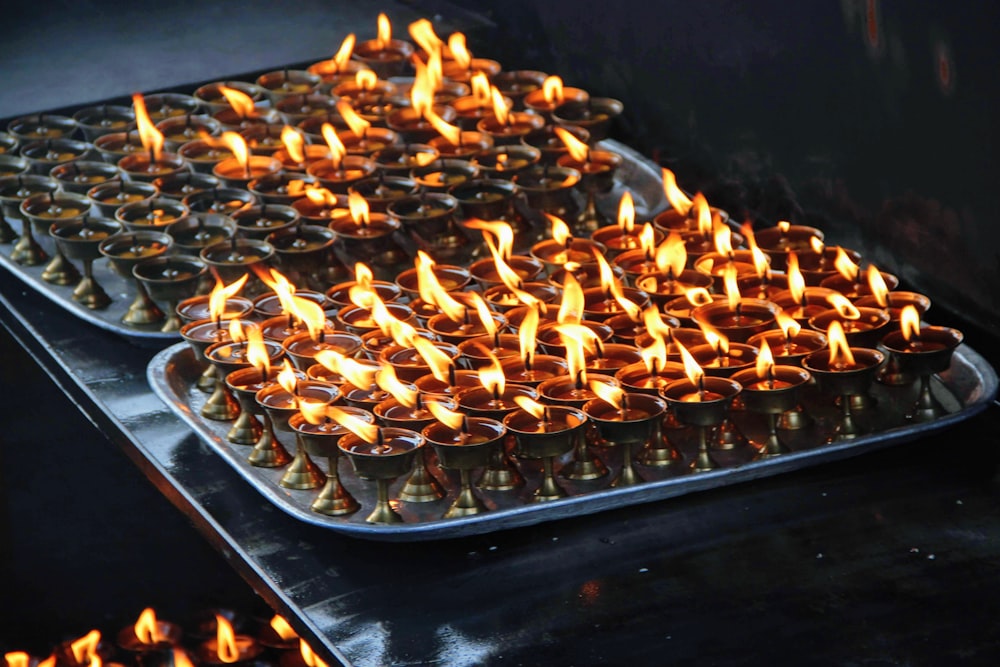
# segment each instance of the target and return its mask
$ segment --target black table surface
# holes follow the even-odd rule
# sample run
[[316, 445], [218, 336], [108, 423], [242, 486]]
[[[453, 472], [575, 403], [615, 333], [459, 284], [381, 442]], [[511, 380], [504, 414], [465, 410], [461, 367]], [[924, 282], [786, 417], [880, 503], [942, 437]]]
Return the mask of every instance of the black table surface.
[[[380, 544], [348, 538], [294, 520], [266, 502], [165, 407], [147, 386], [144, 367], [154, 352], [85, 325], [3, 274], [0, 283], [0, 321], [102, 433], [111, 438], [255, 588], [328, 656], [354, 665], [603, 664], [993, 664], [1000, 651], [1000, 486], [996, 474], [1000, 413], [996, 407], [946, 433], [834, 464], [664, 502], [472, 538], [413, 544]], [[158, 79], [97, 92], [72, 82], [42, 106], [8, 95], [7, 114], [65, 105], [264, 67], [265, 62], [241, 68], [221, 51], [214, 69], [160, 71]], [[301, 43], [276, 59], [288, 63], [333, 50], [341, 31], [334, 24], [329, 48]]]

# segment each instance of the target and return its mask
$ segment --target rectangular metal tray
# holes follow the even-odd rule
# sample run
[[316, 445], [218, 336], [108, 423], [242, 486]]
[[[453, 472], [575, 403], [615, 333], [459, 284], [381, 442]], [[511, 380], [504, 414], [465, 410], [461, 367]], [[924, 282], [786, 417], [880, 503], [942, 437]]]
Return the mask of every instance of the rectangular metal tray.
[[[916, 387], [889, 387], [876, 383], [870, 392], [877, 402], [876, 408], [859, 413], [858, 419], [873, 431], [853, 440], [826, 443], [838, 411], [829, 399], [810, 387], [803, 394], [803, 405], [816, 419], [816, 428], [801, 432], [782, 432], [793, 452], [766, 459], [751, 460], [748, 448], [714, 452], [720, 468], [707, 472], [671, 474], [649, 467], [638, 467], [646, 482], [632, 487], [608, 488], [610, 475], [598, 481], [579, 483], [561, 478], [560, 482], [571, 494], [563, 499], [541, 503], [531, 502], [531, 495], [542, 479], [539, 461], [514, 460], [527, 481], [524, 487], [511, 492], [477, 492], [491, 510], [475, 516], [449, 519], [440, 518], [455, 497], [458, 475], [431, 465], [430, 470], [448, 490], [446, 498], [430, 503], [397, 503], [406, 524], [371, 525], [364, 520], [375, 499], [374, 484], [355, 478], [349, 462], [341, 456], [339, 468], [344, 484], [363, 506], [360, 511], [345, 517], [329, 517], [309, 510], [317, 491], [291, 491], [277, 485], [283, 471], [253, 467], [245, 460], [250, 448], [231, 444], [224, 438], [231, 423], [206, 420], [199, 415], [207, 395], [193, 387], [202, 369], [187, 344], [177, 344], [159, 352], [147, 367], [148, 382], [158, 396], [251, 485], [278, 508], [303, 521], [349, 535], [382, 541], [410, 541], [450, 538], [496, 531], [593, 513], [639, 503], [646, 503], [809, 467], [857, 455], [929, 435], [975, 415], [987, 408], [997, 394], [997, 376], [991, 365], [965, 344], [956, 350], [949, 370], [933, 379], [933, 392], [949, 413], [930, 423], [908, 423], [903, 416], [916, 399]], [[733, 420], [747, 438], [760, 439], [765, 432], [762, 418], [738, 411], [733, 413]], [[695, 447], [689, 431], [669, 431], [687, 461], [693, 457]], [[614, 448], [596, 450], [612, 471], [620, 467], [620, 453]], [[393, 495], [404, 482], [400, 478], [392, 487]], [[292, 444], [291, 433], [281, 438], [286, 445]]]

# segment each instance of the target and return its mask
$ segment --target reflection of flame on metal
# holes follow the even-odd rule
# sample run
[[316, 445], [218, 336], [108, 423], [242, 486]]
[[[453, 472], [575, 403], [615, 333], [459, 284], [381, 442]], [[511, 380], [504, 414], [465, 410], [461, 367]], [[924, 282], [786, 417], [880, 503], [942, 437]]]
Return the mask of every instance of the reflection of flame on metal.
[[355, 83], [362, 91], [371, 91], [378, 85], [378, 76], [373, 70], [359, 70], [355, 75]]

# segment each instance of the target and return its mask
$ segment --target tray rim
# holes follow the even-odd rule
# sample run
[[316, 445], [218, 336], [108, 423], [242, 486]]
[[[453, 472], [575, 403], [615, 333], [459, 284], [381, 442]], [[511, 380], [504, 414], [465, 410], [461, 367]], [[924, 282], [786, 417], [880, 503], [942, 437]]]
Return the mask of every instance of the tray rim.
[[954, 355], [968, 366], [970, 374], [977, 378], [973, 399], [960, 410], [929, 423], [904, 426], [842, 442], [721, 469], [645, 482], [637, 486], [603, 489], [595, 493], [574, 496], [554, 501], [458, 518], [413, 524], [381, 525], [348, 522], [305, 511], [286, 500], [278, 490], [259, 475], [234, 448], [215, 437], [171, 388], [165, 369], [180, 355], [194, 355], [188, 344], [182, 342], [163, 349], [152, 358], [147, 367], [147, 379], [154, 393], [245, 480], [278, 509], [301, 521], [345, 535], [378, 541], [397, 542], [451, 539], [527, 526], [558, 519], [593, 514], [624, 505], [644, 504], [793, 471], [872, 452], [928, 435], [975, 416], [988, 408], [995, 400], [998, 390], [998, 377], [994, 368], [976, 351], [963, 343]]

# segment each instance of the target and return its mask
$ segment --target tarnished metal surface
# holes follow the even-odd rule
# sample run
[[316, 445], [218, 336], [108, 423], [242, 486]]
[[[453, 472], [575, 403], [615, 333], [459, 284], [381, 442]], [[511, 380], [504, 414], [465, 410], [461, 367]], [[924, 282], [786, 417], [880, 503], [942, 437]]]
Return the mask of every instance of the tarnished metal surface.
[[[811, 387], [803, 394], [802, 405], [816, 420], [815, 428], [785, 433], [791, 453], [755, 460], [749, 447], [713, 452], [720, 468], [706, 472], [671, 473], [651, 467], [640, 467], [640, 474], [648, 481], [632, 487], [608, 488], [609, 477], [591, 482], [560, 481], [570, 494], [568, 498], [542, 503], [531, 503], [531, 494], [540, 483], [541, 473], [538, 461], [516, 461], [527, 482], [520, 490], [505, 492], [481, 492], [491, 511], [476, 516], [440, 519], [458, 490], [456, 479], [433, 465], [432, 471], [450, 492], [444, 499], [429, 503], [399, 503], [399, 510], [408, 523], [393, 525], [371, 525], [363, 520], [375, 499], [374, 485], [355, 478], [345, 459], [339, 468], [345, 484], [362, 505], [362, 511], [346, 517], [329, 517], [312, 512], [309, 507], [318, 492], [287, 490], [277, 484], [284, 470], [255, 468], [245, 460], [250, 448], [230, 444], [225, 437], [231, 423], [207, 421], [198, 415], [207, 396], [193, 387], [201, 368], [187, 344], [177, 344], [157, 354], [148, 365], [148, 379], [156, 394], [253, 487], [282, 510], [303, 521], [354, 536], [387, 541], [424, 540], [477, 534], [583, 515], [634, 504], [651, 502], [834, 461], [930, 434], [982, 412], [997, 394], [997, 377], [992, 367], [967, 345], [956, 350], [950, 370], [934, 381], [934, 393], [949, 413], [935, 421], [921, 424], [907, 422], [904, 416], [917, 397], [916, 387], [889, 387], [876, 383], [870, 393], [878, 403], [874, 408], [858, 412], [856, 417], [872, 431], [853, 440], [826, 443], [837, 421], [838, 410], [832, 405], [832, 398]], [[763, 421], [756, 415], [734, 411], [733, 420], [745, 436], [753, 441], [762, 440], [766, 432]], [[673, 431], [671, 437], [687, 461], [695, 455], [695, 444], [690, 431]], [[598, 452], [612, 470], [620, 467], [620, 452], [612, 448]], [[285, 442], [293, 445], [292, 434], [285, 434]], [[393, 489], [397, 491], [403, 480], [396, 480]]]

